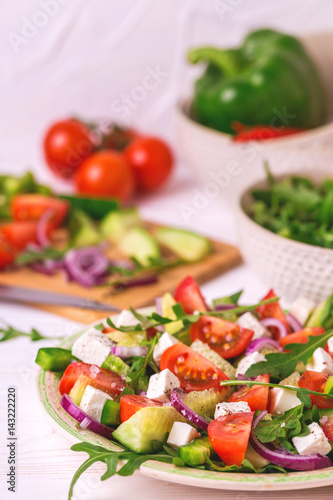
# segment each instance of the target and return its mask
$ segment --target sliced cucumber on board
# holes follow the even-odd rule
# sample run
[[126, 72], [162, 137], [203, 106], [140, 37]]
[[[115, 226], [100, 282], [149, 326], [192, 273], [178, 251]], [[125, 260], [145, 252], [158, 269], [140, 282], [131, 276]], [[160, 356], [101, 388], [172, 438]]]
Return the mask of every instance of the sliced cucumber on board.
[[205, 237], [189, 231], [175, 228], [160, 228], [155, 231], [155, 237], [159, 243], [170, 250], [186, 262], [194, 262], [201, 259], [212, 251], [212, 245], [209, 239]]

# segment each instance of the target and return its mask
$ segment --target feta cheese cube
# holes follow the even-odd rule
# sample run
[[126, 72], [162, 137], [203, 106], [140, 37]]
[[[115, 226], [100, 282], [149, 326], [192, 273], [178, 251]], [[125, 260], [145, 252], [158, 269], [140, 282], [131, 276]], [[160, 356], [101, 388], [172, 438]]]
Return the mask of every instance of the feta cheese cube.
[[114, 321], [114, 325], [118, 328], [123, 327], [127, 327], [136, 326], [139, 322], [137, 318], [128, 310], [122, 310]]
[[167, 440], [167, 444], [173, 448], [177, 448], [184, 445], [188, 444], [196, 438], [200, 436], [196, 429], [190, 425], [186, 423], [180, 422], [174, 422]]
[[304, 297], [298, 297], [292, 304], [290, 309], [290, 313], [303, 325], [305, 324], [310, 314], [314, 308], [315, 307], [315, 303], [311, 300]]
[[246, 372], [252, 365], [262, 361], [266, 361], [266, 360], [265, 356], [258, 352], [253, 352], [253, 353], [247, 356], [246, 356], [240, 361], [236, 370], [236, 379], [238, 375], [244, 375]]
[[110, 353], [112, 348], [114, 344], [107, 336], [100, 331], [94, 328], [90, 328], [81, 336], [77, 339], [73, 345], [72, 350], [72, 354], [76, 357], [82, 361], [86, 363], [94, 364], [101, 366]]
[[296, 392], [281, 388], [274, 388], [270, 390], [270, 412], [277, 415], [282, 414], [286, 411], [301, 404], [301, 402], [297, 396]]
[[225, 402], [217, 404], [215, 410], [214, 419], [218, 418], [220, 416], [231, 415], [229, 414], [236, 413], [242, 413], [251, 412], [251, 410], [247, 402], [241, 402], [243, 401], [239, 402]]
[[314, 454], [327, 455], [331, 450], [331, 446], [321, 427], [317, 422], [312, 422], [308, 427], [310, 431], [309, 435], [301, 437], [295, 437], [291, 439], [296, 449], [300, 455], [316, 455]]
[[171, 335], [167, 332], [164, 332], [159, 339], [154, 349], [153, 356], [154, 360], [158, 365], [160, 363], [161, 357], [165, 350], [172, 346], [173, 345], [179, 342], [175, 337]]
[[327, 346], [330, 353], [333, 353], [333, 336], [329, 338], [327, 342]]
[[150, 377], [149, 382], [147, 393], [147, 397], [162, 402], [167, 402], [170, 398], [171, 391], [175, 388], [180, 388], [180, 381], [169, 369], [165, 369], [160, 372], [155, 374]]
[[100, 390], [96, 389], [89, 385], [87, 385], [83, 396], [81, 400], [80, 407], [85, 413], [100, 423], [103, 408], [105, 403], [108, 399], [111, 400], [113, 399], [108, 395]]
[[325, 374], [332, 375], [333, 373], [333, 361], [329, 353], [328, 353], [322, 348], [317, 348], [314, 352], [312, 357], [309, 360], [306, 366], [306, 370], [310, 370]]
[[263, 337], [267, 337], [271, 338], [271, 334], [269, 330], [263, 326], [255, 316], [250, 312], [246, 312], [235, 322], [240, 326], [251, 330], [254, 331], [254, 335], [252, 339], [253, 340]]

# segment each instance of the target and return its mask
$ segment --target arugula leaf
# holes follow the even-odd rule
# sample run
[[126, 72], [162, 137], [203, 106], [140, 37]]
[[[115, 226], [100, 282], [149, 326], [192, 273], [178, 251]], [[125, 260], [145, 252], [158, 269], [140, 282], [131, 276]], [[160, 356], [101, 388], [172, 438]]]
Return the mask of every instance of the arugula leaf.
[[208, 468], [208, 469], [217, 471], [222, 472], [252, 472], [256, 473], [257, 471], [254, 467], [251, 462], [246, 459], [244, 459], [241, 466], [233, 465], [229, 465], [231, 466], [226, 465], [222, 462], [220, 462], [212, 461], [205, 453], [206, 464], [207, 462]]
[[266, 361], [262, 361], [251, 366], [250, 366], [245, 375], [249, 377], [254, 377], [269, 372], [271, 376], [278, 379], [282, 379], [286, 378], [294, 372], [299, 361], [302, 361], [305, 365], [313, 353], [318, 347], [324, 347], [327, 341], [333, 334], [333, 330], [330, 330], [321, 335], [315, 336], [310, 336], [308, 342], [304, 344], [288, 344], [289, 353], [270, 353], [266, 355]]
[[57, 260], [63, 258], [65, 254], [68, 249], [61, 250], [57, 250], [52, 248], [46, 248], [42, 250], [27, 250], [19, 255], [15, 260], [15, 264], [20, 265], [26, 265], [41, 261], [48, 259]]
[[[282, 415], [272, 415], [272, 420], [260, 420], [254, 430], [256, 437], [263, 443], [267, 443], [275, 441], [277, 439], [287, 439], [299, 435], [303, 431], [302, 424], [303, 410], [304, 406], [302, 404], [284, 412]], [[308, 430], [307, 434], [309, 434]]]
[[0, 326], [0, 342], [11, 340], [20, 337], [28, 337], [32, 341], [59, 339], [59, 340], [63, 337], [48, 337], [44, 336], [33, 327], [30, 332], [25, 332], [18, 329], [10, 325], [4, 320], [0, 319], [4, 326]]
[[148, 349], [146, 357], [138, 356], [134, 358], [130, 371], [126, 378], [127, 385], [133, 389], [134, 389], [135, 393], [139, 393], [142, 390], [146, 390], [148, 386], [148, 382], [147, 367], [151, 365], [155, 372], [157, 368], [153, 358], [153, 352], [157, 342], [157, 337], [146, 343]]

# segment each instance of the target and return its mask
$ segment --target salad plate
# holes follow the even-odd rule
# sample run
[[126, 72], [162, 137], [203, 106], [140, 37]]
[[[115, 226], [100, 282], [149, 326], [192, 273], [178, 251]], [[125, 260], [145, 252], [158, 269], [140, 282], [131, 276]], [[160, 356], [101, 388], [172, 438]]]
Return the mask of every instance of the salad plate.
[[[154, 461], [148, 461], [141, 465], [139, 470], [140, 474], [148, 477], [191, 486], [215, 489], [245, 491], [275, 491], [305, 489], [333, 485], [333, 467], [313, 471], [282, 473], [268, 473], [264, 474], [223, 472], [218, 472], [187, 467], [178, 467], [170, 464]], [[47, 415], [52, 426], [62, 435], [73, 443], [85, 442], [114, 451], [122, 451], [121, 446], [86, 429], [78, 429], [77, 423], [62, 407], [60, 403], [61, 397], [59, 390], [60, 375], [50, 371], [40, 370], [37, 379], [37, 388], [40, 402]], [[86, 328], [63, 341], [58, 347], [70, 348], [76, 339], [96, 322]], [[140, 309], [141, 313], [147, 314], [152, 308]], [[113, 321], [118, 315], [112, 315]]]

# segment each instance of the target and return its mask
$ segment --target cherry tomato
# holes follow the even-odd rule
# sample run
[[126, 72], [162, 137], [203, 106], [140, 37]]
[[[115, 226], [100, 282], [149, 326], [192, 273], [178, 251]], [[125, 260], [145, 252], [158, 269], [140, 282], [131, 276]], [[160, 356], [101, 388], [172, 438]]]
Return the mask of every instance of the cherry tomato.
[[37, 223], [34, 221], [23, 221], [21, 222], [12, 222], [6, 223], [1, 226], [1, 233], [6, 239], [9, 242], [18, 250], [22, 250], [30, 243], [37, 243]]
[[125, 155], [133, 170], [138, 188], [143, 191], [153, 190], [161, 186], [170, 175], [173, 165], [173, 155], [168, 145], [160, 139], [153, 137], [143, 137], [133, 140], [125, 150]]
[[179, 378], [182, 387], [187, 392], [204, 390], [213, 387], [219, 387], [220, 381], [229, 378], [214, 364], [184, 344], [178, 342], [164, 351], [161, 358], [160, 365], [161, 371], [167, 368]]
[[191, 314], [196, 311], [204, 312], [208, 310], [204, 298], [201, 293], [199, 286], [195, 280], [190, 276], [188, 276], [178, 285], [175, 291], [174, 296], [175, 300], [181, 304], [183, 309], [187, 314]]
[[190, 335], [193, 342], [197, 339], [208, 344], [210, 348], [217, 352], [221, 356], [226, 359], [235, 357], [241, 354], [247, 347], [252, 339], [254, 332], [251, 330], [243, 328], [237, 324], [216, 317], [203, 315], [199, 318], [197, 322], [193, 323], [190, 330]]
[[69, 205], [67, 201], [57, 198], [40, 194], [20, 194], [22, 195], [17, 195], [12, 198], [10, 207], [12, 218], [17, 221], [37, 221], [47, 211], [52, 211], [53, 215], [50, 219], [49, 226], [53, 228], [59, 227], [65, 219], [69, 209]]
[[[278, 301], [273, 303], [269, 304], [258, 307], [257, 311], [259, 315], [260, 320], [267, 318], [273, 318], [277, 319], [283, 323], [287, 330], [288, 334], [292, 332], [291, 331], [285, 315]], [[275, 340], [279, 340], [279, 333], [277, 328], [270, 327], [271, 332]], [[275, 291], [270, 290], [266, 296], [261, 300], [265, 300], [276, 297]]]
[[11, 264], [12, 264], [15, 259], [17, 251], [6, 239], [0, 236], [0, 269], [1, 269]]
[[208, 427], [208, 434], [209, 440], [214, 450], [226, 465], [241, 465], [244, 459], [249, 440], [254, 412], [248, 412], [244, 413], [233, 413], [229, 415], [221, 416], [211, 422]]
[[251, 127], [247, 127], [246, 125], [238, 124], [237, 123], [232, 125], [237, 134], [233, 138], [233, 142], [259, 141], [277, 138], [283, 137], [299, 133], [305, 131], [306, 129], [291, 127], [284, 127], [280, 129], [274, 128], [270, 126], [264, 125], [258, 125]]
[[100, 368], [98, 373], [92, 372], [91, 369], [92, 366], [97, 367], [94, 365], [80, 362], [76, 362], [69, 365], [64, 372], [60, 382], [59, 388], [60, 394], [69, 393], [79, 376], [85, 376], [88, 380], [88, 384], [95, 388], [107, 393], [112, 397], [118, 397], [124, 389], [127, 383], [117, 374], [106, 369]]
[[[233, 393], [229, 399], [229, 402], [238, 402], [243, 401], [248, 403], [252, 411], [260, 410], [261, 411], [267, 410], [268, 403], [269, 387], [261, 386], [252, 386], [251, 388], [244, 386], [237, 391]], [[269, 383], [270, 379], [270, 375], [265, 373], [264, 375], [260, 375], [255, 378], [255, 381]]]
[[122, 154], [117, 152], [104, 150], [96, 153], [92, 155], [84, 161], [78, 169], [75, 178], [77, 192], [82, 194], [117, 198], [125, 203], [129, 201], [134, 193], [135, 187], [134, 177], [131, 169], [129, 165]]
[[137, 395], [125, 395], [120, 397], [120, 414], [121, 422], [127, 420], [134, 414], [141, 409], [146, 407], [150, 407], [163, 406], [163, 403], [148, 398], [143, 396]]
[[[304, 388], [318, 392], [324, 392], [326, 381], [327, 383], [328, 375], [313, 371], [306, 370], [301, 377], [298, 383], [300, 388]], [[313, 404], [314, 404], [320, 409], [328, 409], [333, 408], [333, 400], [326, 398], [323, 396], [311, 395], [310, 393], [310, 398]]]
[[92, 153], [94, 145], [92, 136], [88, 128], [81, 123], [75, 120], [64, 120], [55, 123], [49, 128], [44, 138], [44, 153], [46, 162], [52, 171], [58, 176], [64, 179], [68, 179], [72, 177], [76, 169], [80, 166], [84, 159]]
[[329, 441], [333, 442], [333, 417], [322, 417], [320, 421], [323, 431], [325, 435]]
[[301, 344], [308, 342], [309, 336], [316, 336], [325, 333], [325, 329], [322, 327], [314, 327], [310, 328], [305, 328], [281, 338], [279, 341], [280, 345], [283, 347], [286, 345], [293, 343], [303, 343]]

